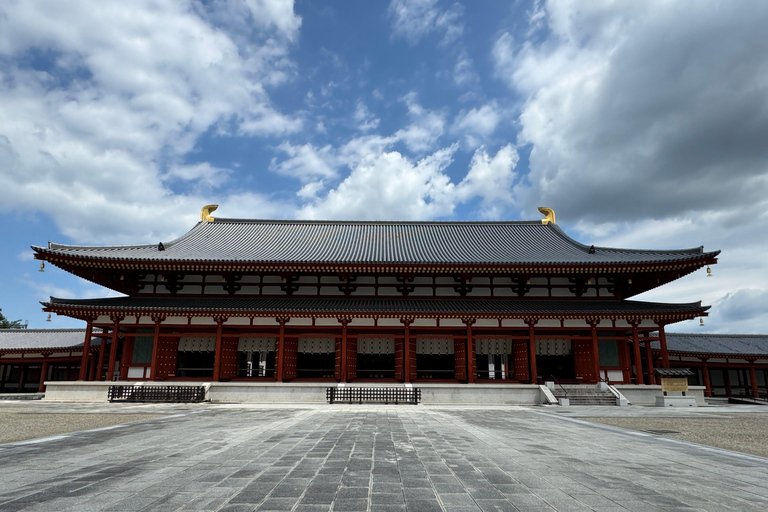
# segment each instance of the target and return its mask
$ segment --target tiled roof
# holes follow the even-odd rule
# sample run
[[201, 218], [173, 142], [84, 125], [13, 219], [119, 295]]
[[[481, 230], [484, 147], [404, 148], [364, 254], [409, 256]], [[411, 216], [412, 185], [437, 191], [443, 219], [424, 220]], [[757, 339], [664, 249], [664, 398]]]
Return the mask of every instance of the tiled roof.
[[174, 241], [163, 242], [161, 251], [158, 244], [123, 246], [73, 246], [50, 243], [48, 248], [33, 247], [37, 252], [73, 257], [112, 260], [195, 262], [361, 264], [486, 264], [495, 265], [553, 264], [566, 265], [644, 264], [648, 263], [681, 262], [716, 256], [720, 251], [705, 253], [702, 247], [670, 251], [623, 249], [587, 246], [573, 240], [554, 224], [543, 225], [540, 221], [494, 222], [391, 222], [246, 220], [217, 218], [212, 222], [200, 222], [186, 234]]
[[[57, 349], [66, 349], [82, 347], [84, 341], [86, 329], [0, 329], [0, 350], [34, 350]], [[100, 338], [93, 338], [91, 344], [97, 346], [100, 342]]]
[[[722, 334], [666, 333], [667, 347], [668, 351], [704, 354], [720, 354], [725, 355], [729, 354], [752, 355], [768, 355], [768, 335]], [[658, 342], [653, 342], [654, 348], [659, 348]]]
[[627, 301], [553, 300], [411, 299], [301, 298], [197, 298], [175, 297], [125, 297], [98, 299], [61, 299], [52, 297], [44, 306], [62, 309], [82, 309], [136, 311], [218, 312], [251, 312], [255, 314], [282, 314], [286, 313], [327, 314], [406, 315], [410, 314], [481, 315], [575, 315], [579, 316], [598, 315], [649, 315], [694, 312], [702, 312], [710, 308], [699, 303], [673, 304]]

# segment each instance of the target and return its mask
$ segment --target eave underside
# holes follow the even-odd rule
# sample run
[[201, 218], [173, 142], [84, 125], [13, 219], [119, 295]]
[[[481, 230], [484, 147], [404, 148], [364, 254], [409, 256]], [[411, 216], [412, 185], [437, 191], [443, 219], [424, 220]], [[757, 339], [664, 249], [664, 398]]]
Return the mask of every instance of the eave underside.
[[662, 321], [678, 321], [706, 315], [707, 307], [699, 303], [671, 304], [629, 301], [521, 300], [487, 300], [477, 299], [451, 300], [429, 299], [315, 299], [289, 298], [285, 299], [152, 297], [148, 298], [123, 297], [119, 298], [80, 300], [56, 299], [43, 303], [45, 310], [78, 318], [96, 314], [121, 315], [150, 315], [201, 316], [266, 317], [270, 316], [388, 318], [418, 317], [425, 318], [465, 318], [569, 319], [573, 318], [598, 320], [602, 318], [651, 319]]

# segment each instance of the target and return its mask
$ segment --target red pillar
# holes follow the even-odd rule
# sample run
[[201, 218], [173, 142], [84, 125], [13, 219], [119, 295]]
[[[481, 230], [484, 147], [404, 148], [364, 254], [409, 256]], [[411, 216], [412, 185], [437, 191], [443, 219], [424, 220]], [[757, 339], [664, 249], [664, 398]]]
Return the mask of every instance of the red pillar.
[[638, 323], [631, 323], [632, 327], [632, 340], [634, 353], [636, 374], [636, 383], [640, 385], [644, 384], [642, 362], [641, 357], [641, 353], [639, 344], [638, 327]]
[[648, 384], [652, 384], [655, 382], [654, 377], [654, 369], [653, 362], [651, 341], [646, 340], [645, 343], [647, 361], [648, 371]]
[[113, 380], [114, 372], [115, 368], [118, 342], [119, 326], [120, 319], [116, 318], [113, 318], [113, 326], [109, 361], [108, 365], [107, 374], [105, 380], [109, 381]]
[[277, 382], [282, 382], [284, 378], [285, 354], [285, 321], [278, 318], [279, 326], [278, 345], [276, 367], [276, 371], [275, 373]]
[[665, 327], [664, 324], [659, 324], [659, 337], [661, 353], [662, 365], [663, 368], [669, 368], [669, 362], [665, 331]]
[[153, 346], [151, 362], [150, 379], [157, 380], [158, 374], [158, 369], [159, 341], [160, 327], [162, 320], [160, 319], [154, 319], [155, 323], [154, 327], [153, 340]]
[[[216, 320], [217, 324], [214, 367], [213, 378], [214, 381], [219, 381], [221, 376], [222, 355], [223, 347], [223, 340], [222, 335], [224, 319], [218, 318]], [[155, 375], [155, 362], [154, 351], [153, 353], [153, 367], [152, 374]]]
[[45, 387], [44, 382], [47, 376], [49, 366], [49, 362], [46, 357], [43, 363], [40, 376], [38, 392], [42, 393], [45, 391]]
[[410, 347], [410, 333], [409, 328], [411, 321], [406, 319], [400, 321], [402, 321], [404, 325], [404, 339], [403, 348], [404, 352], [403, 356], [404, 374], [404, 382], [407, 383], [411, 382], [411, 364], [413, 364], [411, 360]]
[[466, 339], [467, 347], [467, 361], [468, 383], [475, 383], [477, 371], [476, 364], [475, 346], [473, 338], [472, 326], [475, 321], [474, 319], [466, 319], [465, 323], [467, 327], [467, 335]]
[[92, 321], [90, 318], [87, 323], [85, 338], [83, 346], [80, 367], [78, 380], [87, 380], [88, 359], [90, 354], [90, 348], [92, 333]]
[[600, 382], [600, 374], [599, 351], [599, 346], [598, 342], [597, 335], [596, 323], [590, 323], [591, 328], [592, 350], [592, 355], [594, 363], [594, 376], [595, 382]]
[[538, 384], [538, 379], [536, 359], [536, 348], [534, 326], [537, 321], [528, 321], [529, 329], [529, 355], [530, 373], [531, 383]]
[[100, 340], [100, 344], [98, 358], [98, 367], [95, 381], [101, 381], [103, 372], [104, 361], [106, 350], [105, 352], [106, 338], [101, 336]]
[[702, 371], [703, 383], [705, 387], [705, 393], [704, 391], [706, 397], [711, 397], [711, 387], [710, 380], [709, 371], [706, 358], [701, 359], [703, 363], [702, 367]]
[[345, 383], [348, 379], [347, 362], [348, 351], [347, 334], [347, 323], [346, 319], [341, 321], [342, 326], [341, 347], [341, 360], [340, 377], [340, 381]]
[[750, 363], [749, 370], [751, 390], [754, 398], [759, 398], [759, 391], [756, 377], [756, 373], [754, 363], [754, 361], [749, 361]]

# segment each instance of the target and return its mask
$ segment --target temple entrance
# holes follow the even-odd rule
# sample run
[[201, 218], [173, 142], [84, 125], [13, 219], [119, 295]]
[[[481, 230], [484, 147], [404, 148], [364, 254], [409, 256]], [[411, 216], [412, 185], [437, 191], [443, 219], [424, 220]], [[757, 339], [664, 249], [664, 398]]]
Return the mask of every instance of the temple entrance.
[[510, 361], [514, 361], [512, 354], [513, 347], [512, 340], [496, 339], [486, 339], [480, 338], [475, 340], [476, 368], [476, 375], [478, 379], [500, 380], [513, 379], [515, 378], [514, 364], [510, 366]]
[[360, 337], [357, 341], [357, 379], [395, 379], [395, 342], [394, 338], [368, 338]]
[[336, 358], [335, 349], [335, 338], [331, 337], [299, 337], [298, 341], [296, 365], [297, 378], [324, 379], [334, 379]]
[[181, 337], [179, 341], [177, 360], [176, 376], [193, 378], [195, 377], [212, 378], [214, 371], [216, 337]]
[[274, 377], [276, 353], [275, 354], [276, 341], [276, 337], [245, 337], [239, 339], [238, 346], [238, 365], [237, 376], [243, 378]]
[[544, 381], [550, 380], [565, 381], [576, 381], [574, 358], [572, 352], [571, 339], [540, 338], [536, 338], [536, 362], [538, 373]]
[[424, 379], [451, 380], [455, 379], [455, 369], [454, 342], [453, 338], [418, 338], [416, 345], [416, 374], [417, 379]]

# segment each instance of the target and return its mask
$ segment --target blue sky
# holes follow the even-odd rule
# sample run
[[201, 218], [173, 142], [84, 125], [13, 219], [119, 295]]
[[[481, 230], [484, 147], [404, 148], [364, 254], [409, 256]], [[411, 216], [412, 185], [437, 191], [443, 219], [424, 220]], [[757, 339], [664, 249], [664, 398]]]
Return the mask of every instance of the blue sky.
[[8, 318], [28, 320], [32, 327], [80, 326], [80, 322], [58, 317], [48, 324], [37, 302], [48, 297], [101, 297], [111, 293], [51, 267], [41, 274], [28, 246], [49, 242], [104, 245], [169, 241], [193, 227], [204, 204], [219, 203], [218, 216], [251, 218], [511, 220], [540, 218], [536, 206], [554, 207], [560, 225], [574, 237], [588, 244], [657, 249], [700, 246], [724, 251], [711, 279], [702, 271], [637, 298], [673, 302], [701, 301], [714, 307], [704, 329], [693, 322], [675, 325], [674, 330], [704, 332], [768, 332], [768, 241], [768, 35], [766, 2], [592, 2], [552, 1], [483, 2], [419, 0], [309, 2], [301, 0], [235, 0], [208, 2], [187, 0], [87, 1], [8, 0], [0, 4], [0, 233], [0, 306]]

